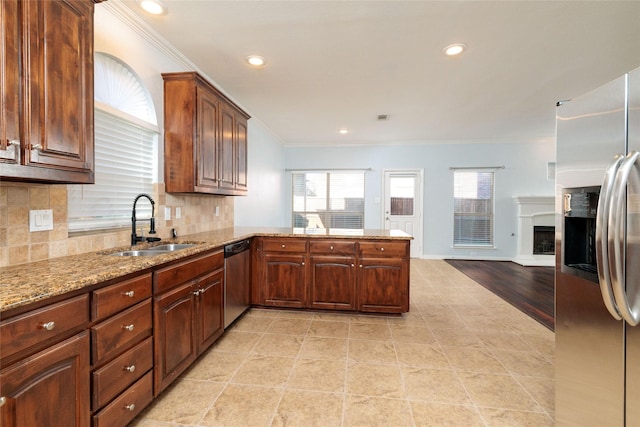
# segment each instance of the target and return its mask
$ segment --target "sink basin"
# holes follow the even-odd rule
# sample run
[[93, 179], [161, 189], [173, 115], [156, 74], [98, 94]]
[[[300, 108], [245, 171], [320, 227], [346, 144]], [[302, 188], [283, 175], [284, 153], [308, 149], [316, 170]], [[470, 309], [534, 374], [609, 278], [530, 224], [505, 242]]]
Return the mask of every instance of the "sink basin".
[[153, 251], [149, 250], [126, 250], [128, 251], [123, 251], [110, 254], [110, 255], [117, 256], [151, 256], [158, 255], [171, 252], [171, 251], [164, 250], [166, 251], [157, 250]]
[[161, 251], [170, 252], [195, 246], [195, 244], [165, 244], [157, 246], [155, 246], [144, 250], [148, 251]]
[[165, 244], [157, 246], [138, 250], [130, 250], [122, 251], [110, 254], [116, 256], [152, 256], [169, 253], [182, 249], [188, 248], [196, 245], [194, 244]]

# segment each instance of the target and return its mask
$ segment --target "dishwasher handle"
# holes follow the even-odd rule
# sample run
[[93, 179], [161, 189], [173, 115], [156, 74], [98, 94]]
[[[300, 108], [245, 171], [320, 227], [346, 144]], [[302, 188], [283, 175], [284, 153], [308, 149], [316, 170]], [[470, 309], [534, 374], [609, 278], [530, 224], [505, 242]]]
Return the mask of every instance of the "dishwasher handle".
[[251, 241], [247, 239], [248, 240], [244, 240], [226, 245], [224, 248], [224, 257], [227, 258], [236, 254], [249, 250], [251, 245]]

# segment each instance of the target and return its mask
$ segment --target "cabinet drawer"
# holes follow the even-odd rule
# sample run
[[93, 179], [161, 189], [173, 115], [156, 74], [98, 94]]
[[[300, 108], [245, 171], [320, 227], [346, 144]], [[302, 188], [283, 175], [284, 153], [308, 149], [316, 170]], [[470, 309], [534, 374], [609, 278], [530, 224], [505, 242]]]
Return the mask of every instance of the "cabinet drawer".
[[152, 372], [149, 372], [135, 383], [97, 414], [93, 418], [93, 427], [121, 427], [126, 425], [142, 411], [152, 400]]
[[309, 244], [310, 244], [310, 254], [334, 254], [355, 255], [355, 242], [351, 242], [347, 241], [343, 242], [337, 241], [321, 241], [311, 240]]
[[94, 291], [92, 298], [92, 320], [97, 320], [105, 318], [137, 303], [151, 296], [151, 272], [144, 275], [105, 287], [105, 288]]
[[298, 253], [302, 253], [306, 252], [306, 239], [264, 239], [263, 244], [263, 252], [285, 252], [289, 253], [293, 252]]
[[125, 350], [130, 346], [146, 337], [151, 335], [152, 316], [151, 313], [151, 298], [91, 328], [92, 340], [92, 360], [93, 364], [99, 364], [120, 353]]
[[144, 375], [147, 371], [153, 367], [153, 355], [152, 338], [150, 337], [145, 340], [133, 348], [106, 365], [92, 373], [93, 393], [92, 392], [93, 406], [94, 410], [104, 405], [138, 379]]
[[186, 282], [205, 274], [224, 267], [224, 255], [222, 251], [218, 252], [187, 261], [173, 264], [155, 272], [154, 289], [155, 293], [159, 293]]
[[85, 294], [23, 314], [14, 318], [5, 320], [0, 323], [0, 346], [2, 352], [1, 356], [4, 358], [35, 345], [48, 342], [55, 342], [56, 339], [85, 328], [89, 321], [89, 296]]
[[408, 242], [379, 241], [374, 242], [359, 242], [359, 254], [363, 257], [408, 257]]

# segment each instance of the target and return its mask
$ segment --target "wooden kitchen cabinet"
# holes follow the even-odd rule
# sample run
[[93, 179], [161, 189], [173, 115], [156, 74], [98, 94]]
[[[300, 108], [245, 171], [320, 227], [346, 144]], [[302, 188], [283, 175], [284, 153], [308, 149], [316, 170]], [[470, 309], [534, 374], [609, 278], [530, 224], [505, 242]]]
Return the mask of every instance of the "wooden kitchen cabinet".
[[216, 194], [223, 195], [244, 195], [247, 190], [247, 122], [250, 117], [197, 73], [192, 72], [162, 74], [164, 81], [165, 171], [165, 184], [167, 192]]
[[381, 313], [401, 313], [409, 311], [409, 241], [354, 239], [324, 239], [309, 237], [292, 238], [270, 237], [256, 238], [253, 257], [254, 266], [253, 273], [252, 304], [261, 306], [276, 307], [304, 308]]
[[177, 378], [204, 351], [223, 333], [223, 311], [224, 261], [223, 252], [219, 251], [186, 261], [173, 264], [154, 272], [154, 287], [158, 290], [163, 290], [154, 297], [154, 392], [156, 396]]
[[[138, 415], [152, 400], [153, 392], [152, 383], [144, 390], [139, 380], [144, 376], [153, 377], [152, 315], [152, 273], [144, 273], [133, 277], [107, 284], [91, 292], [91, 316], [94, 324], [91, 328], [91, 355], [92, 360], [91, 379], [92, 386], [91, 393], [92, 426], [117, 425], [125, 425]], [[113, 402], [121, 402], [114, 406]]]
[[90, 416], [89, 384], [90, 354], [89, 335], [86, 329], [89, 323], [89, 299], [87, 295], [81, 295], [4, 319], [0, 323], [0, 366], [0, 397], [4, 402], [0, 407], [0, 426], [85, 426], [89, 424]]
[[356, 310], [356, 257], [355, 242], [343, 241], [317, 241], [313, 240], [309, 242], [310, 262], [309, 289], [310, 287], [309, 307], [321, 309], [340, 310]]
[[5, 401], [0, 408], [0, 425], [7, 427], [42, 426], [55, 427], [88, 426], [90, 418], [89, 363], [89, 334], [85, 331], [46, 349], [0, 371], [0, 395]]
[[409, 311], [409, 242], [395, 242], [380, 241], [376, 242], [359, 242], [358, 291], [358, 310], [365, 312], [390, 313], [401, 313]]
[[94, 4], [102, 0], [19, 1], [2, 0], [0, 26], [1, 24], [3, 74], [0, 80], [2, 87], [2, 120], [0, 126], [0, 178], [10, 180], [59, 183], [94, 183], [93, 78], [93, 24]]
[[264, 238], [257, 241], [258, 261], [256, 280], [257, 278], [256, 303], [267, 306], [280, 307], [305, 308], [308, 303], [308, 296], [306, 275], [307, 261], [307, 255], [306, 240], [291, 238]]

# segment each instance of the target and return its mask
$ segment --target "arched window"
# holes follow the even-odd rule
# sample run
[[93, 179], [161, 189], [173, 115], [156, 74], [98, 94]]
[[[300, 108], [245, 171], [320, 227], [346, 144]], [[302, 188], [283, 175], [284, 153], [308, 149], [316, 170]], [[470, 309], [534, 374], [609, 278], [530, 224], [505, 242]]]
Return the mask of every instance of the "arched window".
[[[149, 94], [139, 78], [132, 69], [115, 57], [102, 53], [96, 53], [94, 59], [94, 86], [95, 176], [95, 185], [68, 185], [68, 217], [69, 231], [78, 231], [119, 227], [130, 225], [132, 204], [136, 194], [153, 192], [153, 180], [157, 163], [157, 153], [156, 149], [159, 132], [155, 110]], [[141, 203], [137, 210], [142, 218], [150, 214], [150, 206]]]

